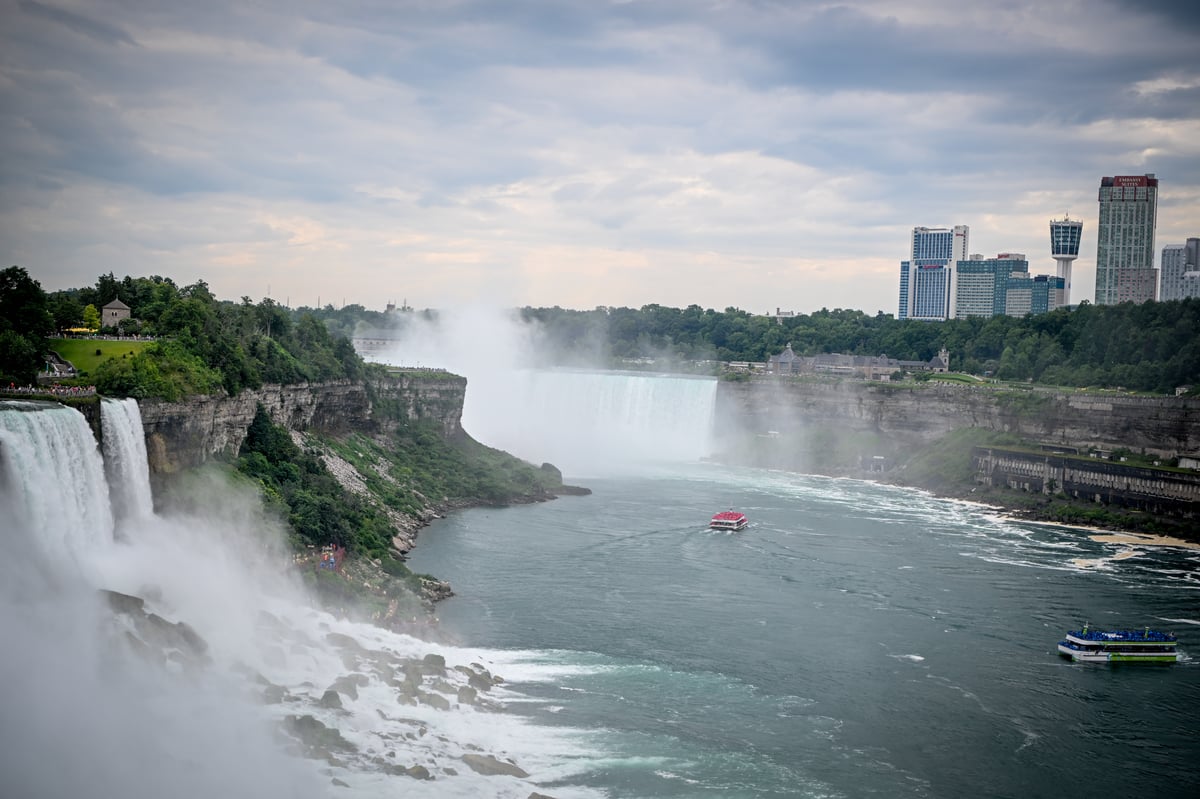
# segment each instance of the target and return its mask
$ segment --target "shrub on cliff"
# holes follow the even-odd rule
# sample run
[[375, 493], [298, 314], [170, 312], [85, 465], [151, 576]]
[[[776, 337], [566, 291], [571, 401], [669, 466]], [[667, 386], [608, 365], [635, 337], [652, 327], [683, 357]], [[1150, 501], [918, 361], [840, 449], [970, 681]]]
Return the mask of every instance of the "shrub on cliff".
[[155, 343], [129, 357], [111, 358], [99, 364], [93, 376], [93, 383], [101, 394], [116, 397], [131, 397], [142, 399], [155, 397], [175, 401], [189, 395], [206, 394], [219, 390], [222, 384], [222, 374], [209, 367], [197, 356], [189, 352], [178, 342], [164, 341]]
[[297, 446], [286, 429], [273, 423], [260, 403], [240, 450], [237, 465], [239, 471], [259, 482], [268, 496], [277, 497], [282, 503], [287, 520], [293, 531], [303, 542], [317, 545], [334, 544], [346, 547], [351, 552], [373, 558], [390, 558], [391, 524], [382, 512], [342, 488], [328, 471], [320, 459]]

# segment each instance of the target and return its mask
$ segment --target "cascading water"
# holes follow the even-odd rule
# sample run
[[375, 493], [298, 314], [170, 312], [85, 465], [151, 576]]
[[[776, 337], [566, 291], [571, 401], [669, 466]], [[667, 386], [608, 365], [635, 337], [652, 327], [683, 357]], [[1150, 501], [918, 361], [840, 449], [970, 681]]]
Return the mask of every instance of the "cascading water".
[[0, 496], [15, 539], [3, 542], [60, 559], [73, 559], [111, 542], [114, 523], [102, 459], [92, 432], [82, 414], [59, 404], [8, 401], [0, 403]]
[[550, 461], [569, 474], [576, 475], [615, 470], [646, 462], [694, 462], [711, 453], [716, 379], [639, 373], [560, 370], [521, 370], [497, 380], [472, 380], [464, 409], [463, 427], [480, 440], [535, 462]]
[[154, 512], [149, 476], [147, 453], [137, 401], [133, 399], [116, 400], [104, 399], [101, 405], [103, 432], [104, 462], [115, 515], [119, 519], [148, 517]]
[[[430, 643], [318, 611], [296, 585], [277, 522], [264, 514], [260, 500], [222, 479], [205, 488], [201, 477], [193, 485], [208, 513], [152, 512], [147, 492], [135, 492], [114, 523], [104, 465], [88, 424], [76, 410], [49, 403], [5, 402], [0, 404], [0, 540], [8, 559], [0, 587], [0, 771], [4, 795], [28, 797], [95, 796], [204, 798], [229, 797], [527, 797], [549, 782], [560, 799], [595, 797], [599, 793], [570, 785], [571, 776], [587, 769], [599, 750], [577, 729], [540, 727], [501, 711], [509, 702], [530, 700], [491, 679], [491, 671], [529, 683], [555, 678], [553, 667], [530, 666], [518, 655]], [[131, 485], [145, 481], [141, 423], [131, 403], [112, 403], [104, 409], [106, 456], [123, 464], [109, 471]]]

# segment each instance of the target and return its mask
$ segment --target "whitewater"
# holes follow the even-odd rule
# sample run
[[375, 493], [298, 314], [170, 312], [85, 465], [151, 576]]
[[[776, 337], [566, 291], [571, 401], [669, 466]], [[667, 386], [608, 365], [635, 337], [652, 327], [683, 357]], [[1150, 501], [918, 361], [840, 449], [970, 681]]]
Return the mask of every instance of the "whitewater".
[[[423, 641], [320, 612], [297, 583], [281, 529], [256, 500], [213, 475], [197, 489], [210, 501], [177, 506], [150, 493], [137, 403], [104, 401], [102, 453], [81, 414], [57, 405], [6, 402], [0, 412], [0, 482], [5, 549], [21, 561], [0, 586], [0, 766], [13, 796], [363, 796], [622, 798], [1058, 796], [1083, 783], [1112, 793], [1187, 797], [1200, 783], [1194, 712], [1200, 705], [1200, 552], [1110, 541], [1077, 530], [1012, 522], [992, 510], [900, 488], [701, 462], [711, 445], [713, 381], [556, 371], [471, 383], [505, 412], [491, 415], [469, 396], [463, 424], [492, 446], [504, 440], [531, 461], [551, 460], [594, 493], [531, 505], [462, 510], [423, 529], [409, 565], [452, 582], [458, 595], [439, 604], [439, 640]], [[1184, 661], [1172, 667], [1108, 668], [1066, 662], [1053, 649], [1063, 632], [1086, 621], [1096, 626], [1154, 626], [1178, 633]], [[752, 526], [735, 534], [707, 530], [710, 513], [730, 507], [747, 512]], [[144, 600], [140, 614], [102, 591]], [[187, 630], [204, 644], [189, 652]]]
[[[603, 796], [602, 792], [567, 785], [593, 750], [584, 731], [539, 727], [503, 709], [522, 697], [495, 679], [554, 680], [557, 669], [527, 663], [521, 654], [430, 643], [318, 611], [295, 580], [277, 521], [263, 515], [258, 501], [214, 476], [202, 511], [154, 511], [139, 413], [135, 401], [103, 402], [104, 453], [80, 412], [47, 403], [0, 403], [0, 485], [7, 570], [0, 592], [0, 707], [0, 768], [6, 797], [306, 797], [331, 796], [526, 797], [548, 783], [561, 798]], [[153, 630], [190, 629], [201, 642], [198, 653]], [[144, 601], [144, 612], [129, 612], [129, 599]], [[468, 760], [487, 770], [511, 773], [477, 774]], [[398, 688], [404, 679], [418, 685], [406, 693]], [[301, 726], [311, 736], [288, 734]]]

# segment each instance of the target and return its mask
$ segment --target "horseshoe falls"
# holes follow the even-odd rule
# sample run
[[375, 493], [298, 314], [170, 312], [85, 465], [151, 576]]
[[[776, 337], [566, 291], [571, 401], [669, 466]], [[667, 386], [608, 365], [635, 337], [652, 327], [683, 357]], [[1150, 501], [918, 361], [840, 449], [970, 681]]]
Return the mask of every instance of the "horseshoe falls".
[[717, 380], [706, 377], [668, 376], [631, 372], [560, 370], [515, 370], [502, 375], [468, 372], [469, 388], [463, 414], [463, 427], [479, 440], [536, 463], [549, 461], [571, 475], [609, 473], [636, 465], [693, 462], [711, 454]]

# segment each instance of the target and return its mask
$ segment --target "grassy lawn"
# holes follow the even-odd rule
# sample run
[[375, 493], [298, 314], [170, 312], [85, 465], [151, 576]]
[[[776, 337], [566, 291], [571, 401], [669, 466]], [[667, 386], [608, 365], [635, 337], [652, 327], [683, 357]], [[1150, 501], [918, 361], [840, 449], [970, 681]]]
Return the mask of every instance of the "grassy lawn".
[[146, 341], [120, 341], [77, 339], [50, 339], [50, 348], [55, 351], [64, 359], [71, 362], [80, 372], [92, 373], [99, 363], [110, 358], [137, 353], [152, 342]]
[[979, 384], [984, 382], [982, 379], [965, 373], [940, 373], [929, 378], [931, 382], [935, 381], [940, 382], [959, 383], [971, 385]]

